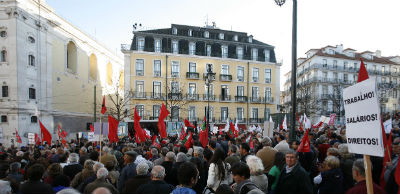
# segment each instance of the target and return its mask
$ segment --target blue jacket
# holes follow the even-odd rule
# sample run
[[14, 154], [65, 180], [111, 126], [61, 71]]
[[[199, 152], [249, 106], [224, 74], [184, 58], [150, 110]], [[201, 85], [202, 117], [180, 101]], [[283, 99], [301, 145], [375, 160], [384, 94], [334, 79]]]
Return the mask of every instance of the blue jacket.
[[172, 194], [196, 194], [196, 193], [193, 189], [185, 187], [178, 187], [172, 191]]
[[129, 179], [134, 177], [135, 175], [136, 177], [136, 164], [134, 164], [133, 162], [125, 166], [121, 172], [118, 183], [117, 188], [119, 192], [122, 192], [122, 190], [125, 186], [125, 182]]

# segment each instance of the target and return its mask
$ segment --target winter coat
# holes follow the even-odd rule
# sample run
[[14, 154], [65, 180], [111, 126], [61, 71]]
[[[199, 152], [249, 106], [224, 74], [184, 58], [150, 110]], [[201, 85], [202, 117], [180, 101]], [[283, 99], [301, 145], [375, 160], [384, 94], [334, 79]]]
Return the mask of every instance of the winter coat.
[[277, 151], [277, 150], [271, 147], [267, 146], [266, 146], [262, 148], [262, 149], [257, 152], [256, 156], [260, 158], [262, 161], [263, 165], [265, 169], [265, 172], [269, 172], [269, 170], [273, 167], [274, 163], [275, 155]]
[[138, 175], [133, 178], [132, 178], [127, 181], [126, 180], [125, 186], [122, 191], [121, 193], [131, 194], [135, 194], [138, 188], [142, 185], [147, 183], [152, 179], [146, 175]]
[[54, 193], [52, 187], [48, 184], [44, 183], [40, 181], [27, 181], [21, 185], [19, 190], [21, 194], [39, 194], [37, 193], [44, 194], [52, 194]]
[[232, 175], [229, 171], [230, 170], [230, 166], [229, 163], [223, 163], [225, 171], [225, 177], [222, 181], [218, 176], [219, 172], [218, 167], [215, 163], [211, 163], [209, 167], [208, 173], [207, 184], [208, 187], [213, 189], [214, 191], [222, 184], [228, 184], [228, 185], [233, 182]]
[[343, 185], [343, 175], [339, 167], [334, 169], [331, 169], [327, 171], [321, 173], [322, 181], [319, 185], [319, 194], [328, 194], [332, 193], [333, 194], [338, 193], [342, 193], [344, 192]]
[[289, 194], [293, 193], [294, 194], [299, 192], [300, 191], [304, 194], [312, 194], [313, 192], [311, 181], [306, 171], [301, 166], [299, 162], [297, 162], [293, 168], [288, 174], [286, 171], [286, 167], [284, 167], [282, 171], [276, 188], [275, 193], [285, 193]]
[[265, 193], [269, 192], [268, 191], [268, 178], [265, 174], [261, 174], [259, 175], [251, 175], [250, 178], [251, 182], [253, 182], [259, 189]]
[[196, 193], [193, 189], [185, 187], [178, 187], [174, 189], [171, 193], [172, 194], [196, 194]]
[[63, 170], [64, 175], [68, 176], [71, 181], [75, 176], [77, 174], [82, 171], [83, 167], [83, 166], [77, 163], [75, 164], [71, 164], [64, 167]]
[[173, 191], [174, 187], [164, 181], [156, 180], [155, 180], [140, 186], [136, 191], [137, 194], [169, 194]]

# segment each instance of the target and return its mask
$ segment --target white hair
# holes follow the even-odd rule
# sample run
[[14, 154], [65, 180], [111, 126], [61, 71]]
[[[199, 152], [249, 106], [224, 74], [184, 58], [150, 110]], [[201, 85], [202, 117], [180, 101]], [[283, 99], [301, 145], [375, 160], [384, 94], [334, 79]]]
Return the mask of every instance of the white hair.
[[79, 161], [79, 157], [78, 154], [74, 153], [72, 153], [70, 154], [68, 159], [70, 163], [74, 163]]
[[10, 182], [6, 181], [0, 180], [0, 193], [5, 194], [11, 194], [12, 188], [11, 190]]
[[172, 161], [172, 162], [176, 160], [176, 156], [175, 153], [170, 151], [170, 153], [169, 151], [166, 155], [166, 159], [167, 157], [168, 161]]
[[158, 150], [156, 148], [152, 148], [151, 150], [151, 154], [154, 156], [157, 156], [158, 154]]
[[93, 166], [93, 171], [96, 172], [101, 168], [104, 168], [104, 164], [100, 163], [101, 162], [96, 162]]
[[262, 160], [256, 156], [250, 155], [249, 155], [246, 160], [246, 162], [249, 167], [251, 174], [255, 174], [258, 173], [263, 172], [264, 168], [263, 163], [262, 165]]
[[111, 149], [109, 147], [105, 146], [106, 147], [103, 147], [102, 151], [106, 153], [110, 153]]
[[61, 190], [55, 194], [80, 194], [80, 192], [78, 192], [78, 191], [74, 189], [68, 188], [69, 189], [65, 189]]
[[187, 161], [187, 157], [185, 153], [181, 152], [180, 151], [177, 155], [176, 160], [176, 162], [186, 162]]
[[86, 153], [87, 153], [87, 148], [83, 146], [83, 148], [82, 146], [80, 150]]
[[149, 167], [150, 166], [146, 163], [148, 162], [142, 162], [138, 164], [136, 168], [137, 174], [138, 175], [147, 175]]
[[164, 178], [166, 174], [165, 173], [165, 168], [163, 166], [157, 165], [155, 166], [154, 167], [151, 172], [151, 176], [154, 178], [162, 179]]
[[97, 172], [96, 175], [98, 179], [107, 177], [108, 175], [108, 170], [105, 168], [104, 167], [100, 168]]

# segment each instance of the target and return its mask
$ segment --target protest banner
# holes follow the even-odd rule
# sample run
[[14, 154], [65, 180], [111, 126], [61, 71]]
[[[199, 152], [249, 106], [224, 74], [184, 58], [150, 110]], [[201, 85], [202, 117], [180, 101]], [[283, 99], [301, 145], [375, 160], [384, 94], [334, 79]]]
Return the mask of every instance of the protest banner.
[[374, 78], [366, 80], [344, 89], [343, 92], [343, 97], [346, 122], [346, 134], [349, 152], [353, 153], [383, 157], [384, 151], [382, 137], [382, 133], [380, 111], [378, 100], [378, 96], [376, 88], [376, 82]]

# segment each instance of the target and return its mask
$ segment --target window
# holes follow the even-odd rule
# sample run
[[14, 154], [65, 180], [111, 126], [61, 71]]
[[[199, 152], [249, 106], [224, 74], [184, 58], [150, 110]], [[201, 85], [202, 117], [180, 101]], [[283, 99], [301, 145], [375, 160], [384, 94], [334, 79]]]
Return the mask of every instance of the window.
[[190, 29], [188, 31], [188, 36], [192, 36], [193, 35], [193, 31], [194, 30]]
[[29, 99], [36, 99], [36, 92], [35, 88], [29, 88]]
[[221, 85], [221, 96], [222, 100], [225, 100], [223, 101], [229, 100], [228, 94], [229, 96], [228, 86], [226, 85]]
[[226, 120], [228, 117], [228, 107], [221, 107], [221, 121], [226, 121]]
[[161, 77], [161, 60], [154, 60], [153, 69], [153, 75], [156, 77]]
[[233, 39], [234, 41], [238, 41], [238, 35], [234, 35]]
[[157, 81], [153, 82], [153, 98], [160, 98], [161, 96], [161, 82], [155, 82]]
[[7, 116], [6, 115], [2, 115], [1, 118], [1, 122], [4, 123], [8, 122]]
[[9, 97], [9, 95], [8, 86], [2, 86], [2, 97]]
[[93, 80], [96, 80], [97, 78], [97, 58], [95, 54], [91, 54], [89, 58], [89, 78]]
[[254, 119], [258, 119], [258, 108], [252, 108], [252, 112], [251, 116], [253, 116], [250, 118]]
[[193, 72], [192, 73], [196, 72], [196, 63], [190, 62], [189, 63], [189, 72]]
[[323, 67], [327, 67], [327, 60], [325, 59], [323, 59], [323, 63], [322, 61]]
[[267, 62], [271, 61], [270, 60], [270, 50], [264, 50], [265, 60]]
[[377, 70], [377, 66], [375, 65], [373, 65], [373, 69], [371, 69], [375, 72]]
[[143, 97], [144, 95], [144, 81], [136, 81], [136, 88], [135, 86], [136, 92], [136, 97]]
[[144, 105], [136, 105], [136, 109], [138, 114], [142, 119], [144, 115]]
[[191, 55], [195, 55], [196, 51], [196, 44], [194, 42], [190, 42], [189, 45], [189, 54]]
[[221, 70], [221, 74], [224, 75], [228, 75], [229, 73], [229, 65], [222, 65]]
[[2, 50], [0, 54], [0, 62], [7, 62], [7, 51], [6, 50]]
[[257, 60], [258, 58], [258, 50], [254, 48], [252, 50], [252, 60]]
[[336, 53], [335, 52], [333, 49], [329, 49], [328, 52], [331, 56], [332, 55]]
[[[354, 69], [358, 69], [359, 65], [358, 67], [358, 63], [354, 63]], [[370, 68], [367, 68], [369, 66], [366, 66], [367, 71], [368, 70], [370, 70]]]
[[244, 117], [244, 109], [240, 107], [238, 107], [237, 110], [237, 119], [238, 121], [242, 121]]
[[237, 69], [237, 80], [243, 82], [244, 80], [244, 67], [238, 66]]
[[243, 59], [243, 48], [241, 47], [237, 47], [237, 58], [239, 59]]
[[244, 96], [244, 86], [237, 86], [237, 96]]
[[272, 101], [272, 92], [271, 88], [267, 87], [266, 86], [264, 93], [265, 101], [269, 102]]
[[252, 95], [253, 101], [257, 101], [259, 97], [259, 87], [252, 87]]
[[338, 73], [336, 72], [334, 72], [333, 75], [334, 80], [337, 81], [338, 77]]
[[153, 119], [157, 119], [158, 118], [160, 114], [161, 106], [159, 105], [153, 105]]
[[253, 37], [251, 36], [248, 37], [248, 42], [251, 43], [252, 43]]
[[343, 78], [344, 82], [347, 82], [348, 80], [348, 74], [343, 74]]
[[31, 116], [31, 123], [37, 123], [37, 116]]
[[[213, 121], [213, 107], [210, 106], [209, 109], [209, 118], [210, 122]], [[207, 108], [209, 107], [205, 106], [205, 109], [204, 109], [207, 114]], [[205, 116], [207, 116], [206, 114]]]
[[[209, 95], [213, 95], [213, 84], [210, 84], [209, 91]], [[206, 99], [208, 98], [207, 93], [208, 95], [208, 87], [209, 86], [205, 85], [205, 89]], [[211, 96], [210, 97], [211, 99]]]
[[188, 90], [189, 95], [191, 95], [192, 96], [196, 94], [196, 84], [194, 83], [189, 83], [189, 89], [188, 87], [189, 91]]
[[172, 33], [173, 35], [177, 35], [177, 28], [173, 27], [172, 29]]
[[5, 37], [7, 36], [7, 32], [5, 31], [0, 31], [0, 36], [4, 38]]
[[172, 93], [176, 94], [180, 92], [179, 86], [179, 82], [171, 82], [171, 93]]
[[29, 67], [30, 66], [35, 66], [35, 57], [33, 55], [29, 55], [28, 58]]
[[143, 51], [144, 49], [144, 43], [145, 39], [142, 37], [138, 37], [137, 44], [137, 50], [139, 51]]
[[324, 85], [322, 87], [322, 93], [323, 95], [327, 95], [328, 93], [328, 86]]
[[34, 42], [35, 44], [35, 39], [31, 36], [29, 36], [28, 39], [29, 42], [33, 44]]
[[135, 67], [136, 75], [137, 76], [144, 76], [144, 60], [142, 59], [136, 59]]
[[154, 47], [155, 52], [159, 52], [157, 53], [161, 52], [161, 40], [159, 39], [155, 39], [154, 46]]
[[172, 50], [174, 54], [178, 54], [179, 49], [178, 45], [178, 41], [172, 41]]
[[323, 72], [323, 78], [327, 79], [326, 78], [328, 77], [328, 73], [327, 72]]
[[172, 61], [171, 68], [171, 76], [174, 77], [179, 77], [180, 68], [179, 63], [178, 61]]
[[177, 106], [172, 106], [171, 109], [171, 119], [174, 120], [178, 120], [179, 118], [179, 107]]
[[207, 38], [209, 38], [209, 32], [207, 31], [204, 32], [204, 37]]
[[224, 38], [224, 34], [223, 33], [219, 33], [219, 39], [223, 40]]
[[269, 108], [265, 108], [264, 111], [264, 120], [266, 121], [270, 116], [270, 109]]
[[397, 84], [398, 83], [396, 78], [392, 78], [394, 79], [392, 80], [394, 84]]
[[382, 73], [385, 73], [386, 69], [386, 66], [382, 66]]
[[397, 90], [393, 90], [393, 98], [396, 98], [397, 100], [398, 95], [397, 94]]
[[188, 114], [189, 118], [189, 121], [195, 121], [196, 119], [196, 107], [194, 106], [189, 106]]
[[207, 55], [207, 56], [211, 56], [211, 45], [207, 45], [206, 49]]
[[77, 48], [75, 44], [71, 41], [67, 44], [67, 69], [73, 73], [76, 73], [77, 71]]
[[257, 68], [253, 68], [253, 73], [252, 71], [253, 75], [252, 73], [253, 82], [258, 82], [259, 78], [259, 69]]
[[265, 69], [265, 76], [264, 74], [265, 78], [265, 83], [271, 83], [271, 69]]
[[[336, 70], [337, 66], [337, 60], [333, 60], [333, 68], [335, 68]], [[347, 63], [346, 61], [345, 63]]]
[[397, 73], [397, 68], [394, 67], [393, 70], [394, 73]]
[[228, 57], [228, 47], [226, 46], [221, 46], [222, 52], [222, 57], [224, 58]]

